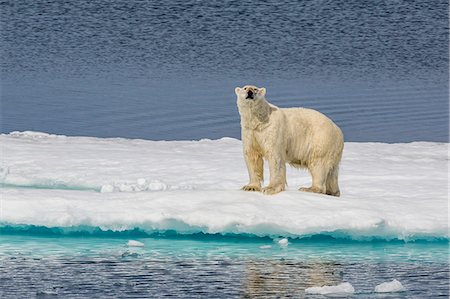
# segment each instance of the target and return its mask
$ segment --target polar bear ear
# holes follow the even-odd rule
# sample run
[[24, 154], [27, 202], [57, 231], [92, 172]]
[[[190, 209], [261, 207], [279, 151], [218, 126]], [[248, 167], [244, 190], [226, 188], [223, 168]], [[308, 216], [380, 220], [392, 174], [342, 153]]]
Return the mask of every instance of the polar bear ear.
[[263, 87], [259, 89], [259, 93], [263, 96], [265, 96], [266, 92], [266, 89]]
[[241, 90], [241, 88], [240, 87], [236, 87], [235, 90], [236, 95], [240, 95], [239, 94]]

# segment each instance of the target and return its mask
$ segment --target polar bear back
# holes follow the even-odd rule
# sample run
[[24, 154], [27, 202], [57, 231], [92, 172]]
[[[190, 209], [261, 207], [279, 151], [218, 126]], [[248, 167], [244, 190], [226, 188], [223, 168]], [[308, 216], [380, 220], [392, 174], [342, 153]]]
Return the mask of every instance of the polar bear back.
[[313, 163], [324, 163], [331, 167], [339, 164], [341, 157], [344, 144], [343, 133], [333, 121], [323, 114], [313, 109], [301, 108], [283, 108], [279, 110], [285, 115], [287, 131], [286, 133], [287, 143], [287, 157], [288, 162], [297, 167], [306, 167]]

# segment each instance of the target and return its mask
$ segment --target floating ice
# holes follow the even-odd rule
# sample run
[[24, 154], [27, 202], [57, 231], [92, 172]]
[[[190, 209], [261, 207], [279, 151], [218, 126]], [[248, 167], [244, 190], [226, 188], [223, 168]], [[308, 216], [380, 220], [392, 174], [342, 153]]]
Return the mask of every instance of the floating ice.
[[[231, 138], [197, 141], [152, 141], [115, 138], [66, 137], [35, 132], [16, 132], [0, 135], [2, 150], [0, 181], [3, 186], [0, 225], [30, 225], [73, 229], [77, 228], [119, 231], [138, 229], [148, 232], [175, 231], [182, 234], [203, 233], [237, 234], [289, 238], [306, 237], [317, 234], [356, 239], [399, 239], [404, 240], [448, 238], [447, 191], [447, 143], [418, 142], [406, 144], [360, 143], [346, 143], [340, 172], [341, 198], [296, 191], [299, 186], [308, 186], [311, 180], [308, 173], [289, 168], [287, 175], [289, 186], [285, 192], [272, 196], [265, 196], [258, 192], [246, 192], [238, 190], [248, 181], [246, 166], [243, 158], [241, 141]], [[269, 177], [266, 167], [265, 177]]]
[[278, 244], [282, 247], [287, 247], [289, 244], [289, 242], [287, 238], [283, 238], [283, 239], [277, 241]]
[[354, 288], [350, 283], [346, 282], [335, 286], [312, 287], [305, 289], [305, 293], [309, 294], [313, 294], [330, 295], [330, 294], [335, 295], [343, 295], [352, 294], [355, 292]]
[[132, 247], [143, 247], [145, 246], [144, 243], [134, 240], [130, 240], [127, 242], [127, 246]]
[[375, 287], [375, 292], [381, 293], [394, 292], [402, 292], [406, 290], [402, 284], [398, 280], [394, 279], [393, 281], [389, 282], [385, 282], [380, 284]]

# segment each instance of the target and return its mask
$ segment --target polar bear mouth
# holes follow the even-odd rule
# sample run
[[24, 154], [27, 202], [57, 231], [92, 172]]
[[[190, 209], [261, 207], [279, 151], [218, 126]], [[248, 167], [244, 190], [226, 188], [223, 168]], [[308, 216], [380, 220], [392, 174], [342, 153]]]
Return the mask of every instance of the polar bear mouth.
[[254, 99], [254, 92], [251, 90], [250, 90], [247, 92], [246, 99]]

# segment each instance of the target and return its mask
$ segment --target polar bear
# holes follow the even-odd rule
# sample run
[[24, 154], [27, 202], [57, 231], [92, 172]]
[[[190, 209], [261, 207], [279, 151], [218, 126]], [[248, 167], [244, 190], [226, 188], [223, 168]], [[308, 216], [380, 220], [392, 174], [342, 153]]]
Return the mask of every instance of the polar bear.
[[[249, 175], [249, 184], [245, 185], [242, 189], [246, 191], [261, 191], [265, 194], [275, 194], [284, 190], [286, 185], [286, 163], [297, 168], [307, 168], [312, 176], [312, 186], [308, 188], [299, 188], [300, 191], [314, 192], [336, 196], [341, 196], [338, 184], [338, 168], [342, 155], [344, 144], [343, 134], [339, 127], [331, 120], [320, 112], [311, 109], [301, 108], [279, 108], [267, 102], [265, 98], [266, 89], [248, 85], [241, 88], [236, 86], [235, 92], [237, 96], [237, 104], [241, 120], [241, 131], [244, 156]], [[269, 185], [261, 189], [261, 183], [263, 179], [263, 159], [268, 160], [270, 175]]]

